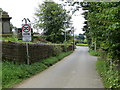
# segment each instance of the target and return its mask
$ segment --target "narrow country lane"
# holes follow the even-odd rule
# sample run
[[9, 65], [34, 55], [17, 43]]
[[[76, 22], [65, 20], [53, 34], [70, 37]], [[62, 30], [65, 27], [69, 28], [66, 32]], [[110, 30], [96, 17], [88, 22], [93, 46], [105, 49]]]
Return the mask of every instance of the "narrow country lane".
[[96, 68], [96, 64], [97, 58], [93, 56], [90, 56], [88, 52], [88, 47], [86, 47], [78, 46], [76, 50], [70, 55], [66, 57], [62, 60], [56, 64], [52, 66], [48, 69], [40, 73], [25, 81], [20, 84], [15, 86], [14, 88], [103, 88], [103, 86], [99, 76], [97, 73]]

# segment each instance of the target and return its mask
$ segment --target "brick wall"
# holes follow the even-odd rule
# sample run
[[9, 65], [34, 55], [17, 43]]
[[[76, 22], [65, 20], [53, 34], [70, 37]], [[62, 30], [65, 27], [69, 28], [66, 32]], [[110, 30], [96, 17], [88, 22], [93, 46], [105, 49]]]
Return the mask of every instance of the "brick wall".
[[[72, 49], [72, 46], [71, 45], [67, 46], [61, 45], [50, 45], [34, 44], [28, 44], [29, 55], [30, 63], [32, 63], [43, 60], [44, 59], [51, 56], [54, 56], [62, 52], [69, 51], [73, 50]], [[6, 41], [2, 42], [2, 60], [6, 60], [18, 62], [22, 63], [26, 63], [27, 59], [26, 45], [25, 43], [9, 42], [4, 42]]]

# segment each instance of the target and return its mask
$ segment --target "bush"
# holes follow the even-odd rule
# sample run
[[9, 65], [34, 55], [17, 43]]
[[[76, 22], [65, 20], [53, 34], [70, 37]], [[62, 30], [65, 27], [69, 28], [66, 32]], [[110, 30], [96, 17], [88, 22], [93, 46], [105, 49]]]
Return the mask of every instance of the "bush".
[[55, 56], [61, 53], [62, 51], [62, 50], [61, 46], [57, 45], [54, 45], [53, 48], [53, 56]]

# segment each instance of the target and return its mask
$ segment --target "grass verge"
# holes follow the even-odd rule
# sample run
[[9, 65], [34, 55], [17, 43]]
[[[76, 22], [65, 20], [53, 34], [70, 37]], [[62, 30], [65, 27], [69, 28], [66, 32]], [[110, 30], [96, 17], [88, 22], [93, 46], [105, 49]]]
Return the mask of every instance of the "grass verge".
[[100, 56], [100, 53], [96, 51], [96, 52], [93, 50], [89, 50], [90, 55], [93, 56]]
[[88, 44], [78, 43], [76, 44], [79, 46], [88, 46]]
[[120, 88], [120, 72], [114, 67], [116, 66], [111, 66], [104, 60], [98, 59], [96, 66], [96, 68], [98, 72], [102, 78], [103, 82], [105, 88], [110, 88], [115, 89], [116, 88]]
[[18, 83], [26, 79], [31, 77], [31, 76], [36, 74], [46, 69], [50, 66], [54, 64], [59, 61], [66, 56], [72, 53], [72, 51], [68, 51], [70, 52], [64, 52], [56, 56], [45, 59], [43, 61], [34, 63], [30, 65], [16, 63], [15, 65], [13, 62], [9, 62], [5, 61], [7, 62], [2, 62], [2, 67], [3, 65], [2, 70], [2, 88], [9, 88]]

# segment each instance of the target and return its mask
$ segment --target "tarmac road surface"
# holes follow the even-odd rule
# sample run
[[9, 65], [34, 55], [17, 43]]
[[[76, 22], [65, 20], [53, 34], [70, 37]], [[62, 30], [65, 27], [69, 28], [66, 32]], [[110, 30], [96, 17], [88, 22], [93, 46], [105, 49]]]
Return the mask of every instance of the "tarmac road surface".
[[77, 46], [77, 49], [70, 55], [66, 57], [62, 60], [49, 68], [46, 70], [30, 78], [15, 86], [14, 88], [104, 88], [99, 76], [97, 73], [96, 69], [96, 65], [97, 57], [91, 56], [89, 55], [88, 51], [88, 47]]

